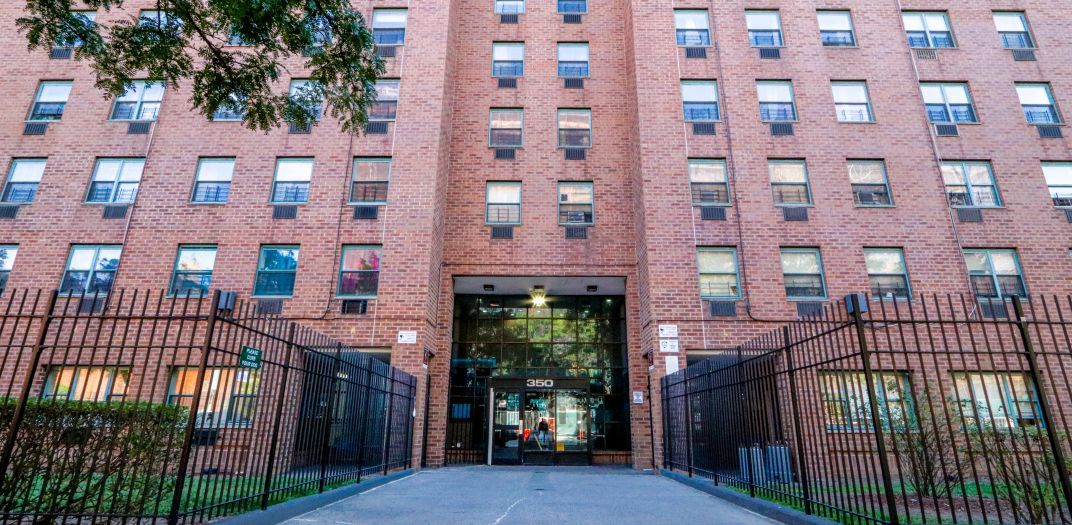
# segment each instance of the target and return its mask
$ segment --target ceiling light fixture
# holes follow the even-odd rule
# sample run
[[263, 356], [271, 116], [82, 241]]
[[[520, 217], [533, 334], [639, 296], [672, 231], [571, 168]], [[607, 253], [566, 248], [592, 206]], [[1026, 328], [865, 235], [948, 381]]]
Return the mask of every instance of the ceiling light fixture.
[[532, 298], [533, 306], [536, 307], [542, 307], [546, 305], [546, 293], [545, 289], [543, 285], [535, 285], [530, 291], [530, 297]]

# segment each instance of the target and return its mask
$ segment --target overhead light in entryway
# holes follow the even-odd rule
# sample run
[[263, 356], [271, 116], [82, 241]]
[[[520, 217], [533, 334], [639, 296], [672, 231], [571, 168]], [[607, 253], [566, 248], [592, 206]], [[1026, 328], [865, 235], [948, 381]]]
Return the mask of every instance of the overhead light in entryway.
[[587, 285], [586, 287], [586, 291], [590, 293], [594, 293], [598, 291], [598, 286], [596, 285]]
[[486, 292], [492, 292], [495, 290], [495, 286], [492, 284], [484, 284], [482, 289]]
[[532, 299], [534, 307], [542, 307], [546, 305], [546, 292], [543, 285], [535, 285], [530, 291], [530, 296]]

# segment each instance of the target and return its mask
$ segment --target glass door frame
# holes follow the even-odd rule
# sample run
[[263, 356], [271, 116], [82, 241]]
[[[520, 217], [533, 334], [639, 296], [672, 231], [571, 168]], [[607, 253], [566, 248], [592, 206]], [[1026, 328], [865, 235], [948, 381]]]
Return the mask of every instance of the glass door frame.
[[[519, 419], [520, 423], [518, 444], [519, 464], [526, 465], [523, 434], [525, 429], [526, 400], [528, 392], [553, 392], [557, 403], [558, 391], [569, 391], [580, 392], [588, 411], [586, 422], [585, 435], [588, 436], [586, 451], [559, 452], [555, 446], [549, 451], [552, 464], [559, 464], [559, 455], [578, 456], [585, 455], [587, 464], [592, 465], [593, 443], [591, 433], [593, 424], [591, 414], [589, 384], [589, 378], [511, 378], [493, 377], [488, 380], [488, 406], [486, 427], [487, 437], [486, 464], [507, 464], [493, 462], [493, 445], [495, 417], [495, 394], [505, 392], [517, 392], [520, 397], [520, 410]], [[557, 441], [557, 428], [552, 440]]]

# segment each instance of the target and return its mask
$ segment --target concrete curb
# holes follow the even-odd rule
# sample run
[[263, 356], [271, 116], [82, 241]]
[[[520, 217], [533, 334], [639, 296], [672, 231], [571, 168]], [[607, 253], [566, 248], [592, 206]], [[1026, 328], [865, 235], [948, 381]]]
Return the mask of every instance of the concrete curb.
[[691, 478], [686, 475], [666, 470], [660, 470], [659, 474], [665, 477], [727, 501], [757, 514], [788, 525], [837, 525], [832, 521], [806, 514], [800, 511], [758, 498], [752, 498], [746, 495], [715, 485], [711, 481], [701, 478]]
[[271, 525], [281, 523], [293, 518], [356, 495], [376, 487], [413, 475], [416, 471], [410, 469], [375, 478], [356, 484], [341, 487], [318, 494], [295, 499], [271, 506], [264, 510], [258, 510], [235, 516], [222, 518], [211, 523], [218, 525]]

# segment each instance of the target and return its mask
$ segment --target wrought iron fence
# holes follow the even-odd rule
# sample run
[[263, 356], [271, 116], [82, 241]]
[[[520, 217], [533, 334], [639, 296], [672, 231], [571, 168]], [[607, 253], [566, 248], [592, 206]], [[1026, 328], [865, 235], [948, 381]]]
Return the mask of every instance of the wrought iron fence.
[[408, 467], [411, 461], [412, 427], [416, 383], [414, 377], [314, 331], [280, 317], [255, 315], [255, 305], [226, 294], [174, 297], [163, 292], [113, 291], [108, 295], [62, 295], [54, 291], [8, 290], [0, 300], [0, 510], [4, 521], [79, 522], [198, 523], [360, 481], [363, 477]]
[[663, 378], [664, 468], [680, 470], [742, 492], [845, 523], [1067, 523], [1072, 520], [1072, 484], [1069, 479], [1072, 396], [1072, 298], [1043, 297], [976, 300], [970, 297], [930, 296], [901, 301], [860, 295], [826, 307], [821, 314], [805, 318]]

